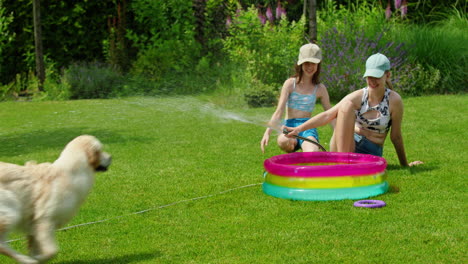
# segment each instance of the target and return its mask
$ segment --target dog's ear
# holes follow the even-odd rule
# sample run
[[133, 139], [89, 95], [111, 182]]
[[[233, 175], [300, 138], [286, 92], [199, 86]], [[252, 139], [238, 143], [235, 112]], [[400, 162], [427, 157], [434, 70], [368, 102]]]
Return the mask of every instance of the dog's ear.
[[100, 158], [101, 154], [101, 150], [102, 146], [101, 146], [100, 142], [95, 139], [94, 139], [87, 142], [88, 143], [86, 147], [86, 154], [88, 159], [88, 163], [89, 163], [91, 167], [95, 169], [99, 167], [101, 162]]
[[87, 153], [88, 159], [88, 161], [91, 167], [95, 169], [99, 167], [100, 163], [100, 150], [90, 148]]

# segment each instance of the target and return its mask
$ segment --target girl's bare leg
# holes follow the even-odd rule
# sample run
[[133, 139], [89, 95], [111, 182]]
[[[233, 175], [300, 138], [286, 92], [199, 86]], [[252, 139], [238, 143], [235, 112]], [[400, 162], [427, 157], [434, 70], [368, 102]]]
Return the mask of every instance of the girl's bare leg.
[[331, 150], [338, 152], [354, 152], [355, 149], [354, 136], [355, 114], [354, 109], [352, 102], [348, 101], [343, 103], [338, 112], [334, 133], [332, 137], [331, 144]]
[[[312, 143], [305, 141], [301, 145], [303, 152], [315, 152], [319, 151], [319, 147], [316, 145]], [[315, 137], [310, 136], [306, 138], [313, 140], [318, 143]]]
[[331, 138], [330, 143], [330, 151], [333, 152], [337, 152], [337, 150], [335, 138], [335, 131], [334, 131]]
[[297, 143], [297, 140], [294, 138], [289, 138], [282, 134], [280, 134], [277, 139], [278, 146], [284, 151], [288, 153], [294, 152], [295, 147]]

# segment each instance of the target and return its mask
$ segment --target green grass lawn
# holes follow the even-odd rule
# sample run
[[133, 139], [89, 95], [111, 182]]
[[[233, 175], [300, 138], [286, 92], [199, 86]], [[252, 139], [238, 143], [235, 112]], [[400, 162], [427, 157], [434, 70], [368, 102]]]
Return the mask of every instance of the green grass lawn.
[[[261, 189], [263, 160], [281, 153], [273, 140], [264, 155], [258, 145], [265, 129], [260, 124], [270, 118], [274, 108], [225, 110], [192, 97], [170, 98], [136, 98], [55, 102], [0, 102], [0, 161], [22, 164], [30, 159], [42, 162], [55, 160], [66, 143], [80, 134], [91, 134], [98, 137], [113, 156], [113, 163], [109, 171], [98, 175], [93, 190], [78, 214], [69, 225], [89, 224], [57, 232], [60, 252], [51, 263], [71, 264], [138, 263], [416, 263], [467, 263], [466, 242], [467, 220], [466, 191], [468, 135], [468, 96], [463, 95], [405, 98], [404, 135], [408, 161], [421, 160], [426, 164], [415, 168], [401, 168], [391, 142], [387, 139], [384, 155], [388, 162], [388, 181], [391, 186], [390, 192], [374, 198], [386, 201], [387, 206], [379, 209], [355, 208], [351, 200], [320, 202], [289, 201], [265, 195]], [[332, 131], [329, 126], [318, 129], [326, 149]], [[25, 240], [11, 241], [11, 246], [25, 253]], [[0, 256], [0, 263], [14, 263], [4, 256]], [[22, 234], [14, 233], [9, 239], [22, 239]]]

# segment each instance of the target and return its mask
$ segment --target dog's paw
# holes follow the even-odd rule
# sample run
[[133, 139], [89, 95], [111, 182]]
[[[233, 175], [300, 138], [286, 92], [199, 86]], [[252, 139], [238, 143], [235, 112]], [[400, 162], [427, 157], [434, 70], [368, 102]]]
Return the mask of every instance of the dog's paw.
[[18, 256], [17, 261], [22, 264], [38, 264], [41, 263], [37, 260], [27, 256]]

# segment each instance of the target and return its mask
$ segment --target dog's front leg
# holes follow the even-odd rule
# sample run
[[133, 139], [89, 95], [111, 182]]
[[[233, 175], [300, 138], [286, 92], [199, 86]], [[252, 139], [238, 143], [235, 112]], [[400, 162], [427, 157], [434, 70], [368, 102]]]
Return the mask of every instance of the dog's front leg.
[[28, 247], [30, 255], [31, 256], [35, 256], [40, 254], [39, 246], [35, 236], [33, 235], [28, 235]]
[[23, 255], [17, 252], [12, 249], [3, 241], [1, 241], [0, 244], [0, 253], [10, 257], [14, 259], [19, 263], [24, 264], [37, 264], [40, 263], [36, 260], [28, 256]]
[[55, 240], [54, 234], [55, 230], [55, 226], [48, 220], [36, 222], [33, 238], [32, 244], [30, 244], [30, 248], [34, 254], [34, 258], [38, 260], [42, 263], [44, 263], [52, 258], [57, 254], [58, 250]]

